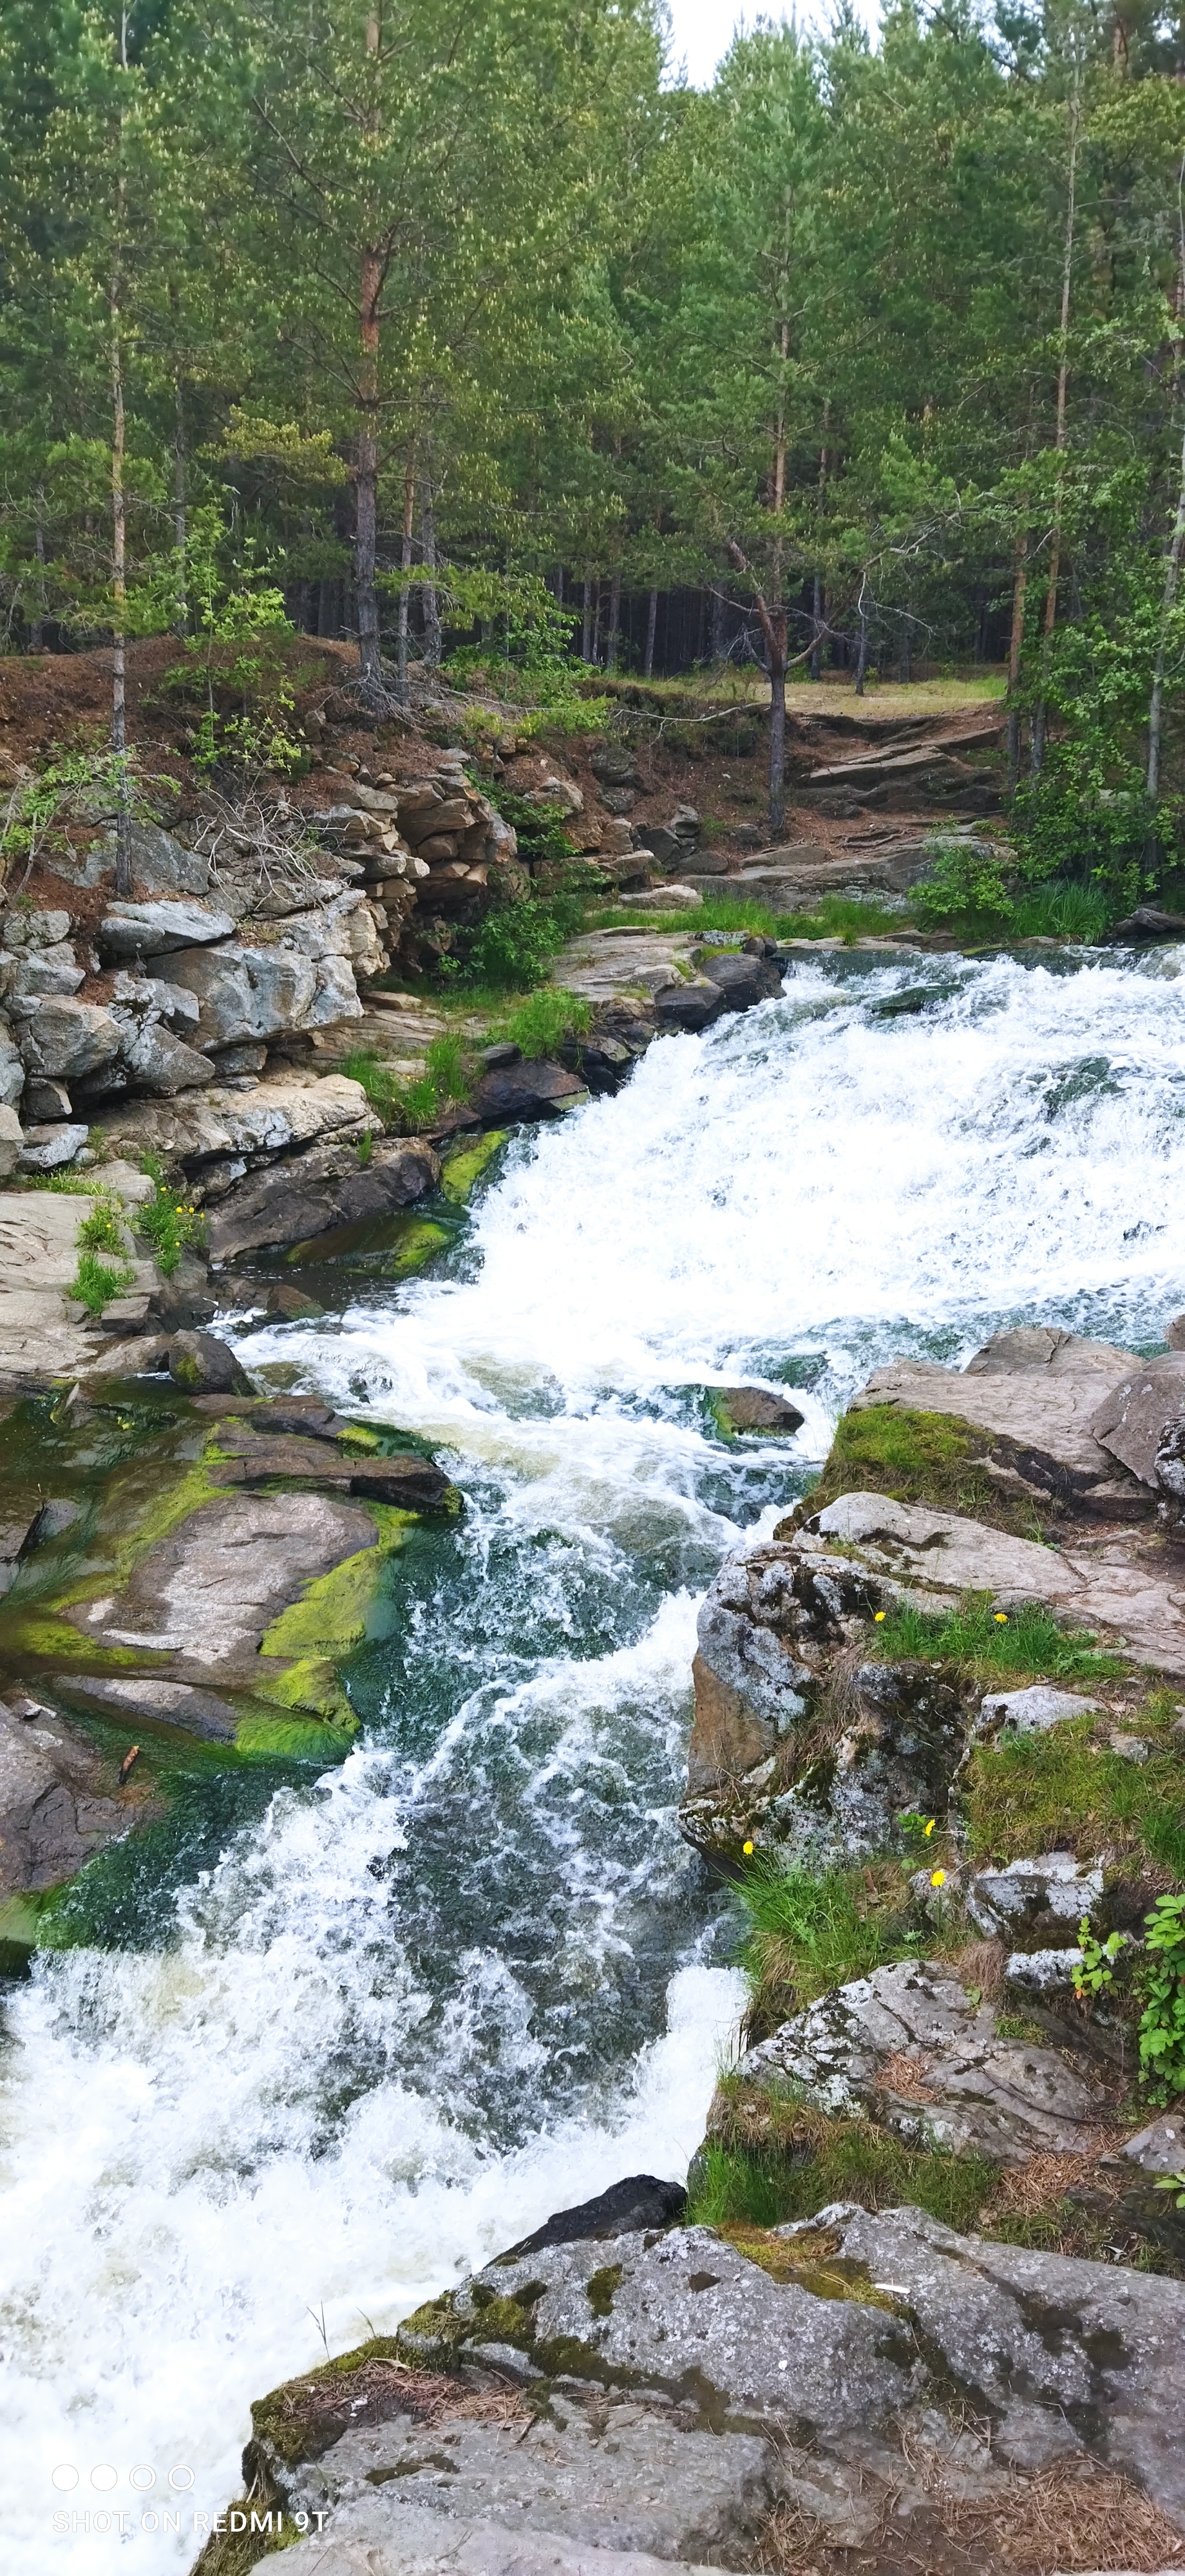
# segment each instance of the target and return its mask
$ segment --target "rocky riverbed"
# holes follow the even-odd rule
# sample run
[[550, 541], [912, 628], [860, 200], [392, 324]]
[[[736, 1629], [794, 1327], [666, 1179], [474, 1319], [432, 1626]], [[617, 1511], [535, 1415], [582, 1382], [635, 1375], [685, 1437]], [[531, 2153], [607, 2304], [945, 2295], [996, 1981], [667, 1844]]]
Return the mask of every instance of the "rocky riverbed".
[[[269, 1129], [269, 1071], [210, 1114], [261, 1119], [241, 1175], [207, 1200], [210, 1260], [153, 1266], [130, 1134], [95, 1175], [119, 1200], [133, 1278], [110, 1325], [71, 1320], [69, 1264], [90, 1197], [10, 1188], [15, 1234], [42, 1209], [43, 1296], [80, 1344], [11, 1363], [1, 1620], [10, 2171], [41, 2271], [12, 2260], [14, 2424], [36, 2425], [21, 2570], [119, 2536], [69, 2522], [97, 2465], [130, 2515], [132, 2453], [196, 2482], [157, 2563], [228, 2576], [294, 2539], [311, 2570], [589, 2561], [593, 2576], [668, 2565], [1103, 2568], [1116, 2529], [1134, 2569], [1169, 2566], [1185, 2535], [1173, 2435], [1184, 2248], [1165, 2178], [1183, 2159], [1174, 2113], [1141, 2093], [1133, 2043], [1148, 1912], [1170, 1890], [1183, 1789], [1177, 1283], [1171, 960], [1044, 969], [927, 961], [709, 953], [641, 928], [585, 942], [565, 970], [598, 981], [596, 1029], [549, 1108], [528, 1072], [452, 1134], [354, 1145], [353, 1128]], [[729, 1887], [750, 1869], [842, 1875], [878, 1932], [857, 1966], [804, 1991], [785, 1955], [740, 1993]], [[135, 1110], [201, 1139], [189, 1175], [240, 1154], [245, 1131], [182, 1128], [195, 1093]], [[79, 2282], [97, 2371], [74, 2395], [68, 2327]], [[289, 1093], [352, 1108], [350, 1077], [306, 1070]], [[1088, 1939], [1114, 1964], [1089, 2012], [1074, 1989]], [[226, 2501], [249, 2396], [258, 2399], [241, 2500]], [[35, 2105], [74, 2104], [67, 2162]], [[127, 2293], [99, 2255], [115, 2216]], [[1121, 1113], [1124, 1170], [1098, 1181]], [[984, 1175], [1006, 1102], [1012, 1143]]]

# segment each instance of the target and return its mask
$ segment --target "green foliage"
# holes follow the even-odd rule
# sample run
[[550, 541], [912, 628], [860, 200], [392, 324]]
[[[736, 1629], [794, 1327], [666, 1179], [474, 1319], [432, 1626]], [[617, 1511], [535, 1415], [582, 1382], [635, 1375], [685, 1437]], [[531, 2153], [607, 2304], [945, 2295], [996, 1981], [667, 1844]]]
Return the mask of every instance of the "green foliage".
[[806, 2132], [789, 2155], [709, 2141], [696, 2158], [689, 2199], [688, 2223], [719, 2227], [747, 2223], [766, 2228], [811, 2217], [834, 2201], [852, 2201], [872, 2211], [915, 2204], [962, 2234], [971, 2231], [997, 2179], [997, 2168], [983, 2158], [910, 2148], [870, 2122], [835, 2119]]
[[1113, 912], [1102, 886], [1052, 879], [1044, 883], [1018, 887], [1014, 895], [1009, 936], [1018, 940], [1039, 937], [1052, 937], [1089, 945], [1101, 941]]
[[84, 1305], [89, 1312], [97, 1316], [117, 1297], [125, 1293], [132, 1283], [134, 1272], [126, 1263], [116, 1266], [102, 1263], [94, 1251], [83, 1251], [80, 1256], [76, 1275], [66, 1292], [71, 1298]]
[[491, 907], [469, 939], [457, 973], [459, 981], [496, 989], [526, 991], [547, 981], [551, 959], [582, 925], [583, 907], [576, 897], [560, 893], [546, 900], [536, 897]]
[[183, 1248], [201, 1246], [205, 1240], [205, 1220], [168, 1181], [164, 1165], [156, 1155], [142, 1156], [140, 1168], [154, 1181], [154, 1195], [135, 1214], [136, 1231], [151, 1244], [157, 1265], [165, 1276], [171, 1276], [179, 1266]]
[[753, 1987], [751, 2019], [765, 2029], [801, 2009], [834, 1986], [870, 1972], [874, 1967], [916, 1951], [921, 1939], [912, 1922], [908, 1888], [899, 1870], [882, 1868], [870, 1887], [864, 1872], [832, 1869], [818, 1875], [763, 1860], [750, 1865], [736, 1887], [747, 1925], [739, 1956]]
[[1096, 1650], [1092, 1636], [1060, 1627], [1049, 1611], [1037, 1603], [1023, 1604], [1005, 1614], [993, 1610], [991, 1593], [967, 1595], [958, 1608], [931, 1615], [906, 1602], [894, 1602], [875, 1631], [875, 1651], [892, 1660], [947, 1660], [984, 1680], [1040, 1675], [1055, 1679], [1100, 1679], [1124, 1670], [1119, 1657]]
[[1112, 1988], [1114, 1980], [1114, 1963], [1124, 1947], [1122, 1934], [1113, 1931], [1101, 1944], [1092, 1931], [1089, 1917], [1084, 1915], [1079, 1923], [1079, 1944], [1081, 1958], [1074, 1972], [1074, 1990], [1079, 1999], [1095, 1998]]
[[125, 1250], [122, 1205], [109, 1191], [100, 1189], [93, 1193], [94, 1201], [91, 1213], [79, 1223], [75, 1240], [80, 1250], [102, 1251], [121, 1256]]
[[252, 538], [246, 540], [236, 561], [228, 561], [227, 538], [220, 509], [211, 504], [192, 513], [180, 571], [193, 632], [185, 639], [182, 658], [167, 675], [165, 684], [184, 700], [198, 690], [203, 700], [191, 756], [198, 767], [209, 771], [225, 760], [248, 773], [295, 770], [305, 752], [293, 725], [295, 699], [285, 652], [295, 633], [284, 608], [284, 596]]
[[929, 875], [914, 889], [913, 903], [925, 927], [935, 927], [969, 919], [1000, 925], [1012, 923], [1013, 905], [999, 859], [980, 845], [952, 841], [936, 844], [934, 861]]
[[497, 802], [499, 812], [515, 831], [520, 856], [528, 863], [546, 861], [566, 868], [575, 855], [575, 845], [565, 826], [560, 809], [553, 805], [541, 806], [499, 787]]
[[497, 1022], [490, 1032], [491, 1041], [516, 1043], [526, 1059], [548, 1056], [570, 1039], [586, 1036], [591, 1025], [592, 1007], [584, 998], [557, 988], [547, 987], [538, 991]]
[[460, 1037], [448, 1031], [429, 1042], [423, 1073], [405, 1084], [389, 1065], [369, 1050], [353, 1049], [342, 1059], [341, 1072], [360, 1084], [386, 1131], [415, 1135], [432, 1126], [448, 1103], [465, 1101], [472, 1086], [473, 1073]]
[[18, 895], [35, 866], [77, 856], [77, 845], [92, 842], [98, 833], [112, 828], [121, 807], [136, 820], [156, 820], [162, 792], [172, 791], [172, 781], [147, 772], [134, 749], [121, 753], [96, 749], [69, 751], [55, 745], [53, 756], [37, 777], [12, 788], [0, 825], [0, 875], [10, 902]]
[[1139, 2052], [1142, 2077], [1153, 2099], [1163, 2105], [1185, 2092], [1185, 1894], [1162, 1894], [1145, 1923], [1146, 1954], [1143, 1983], [1146, 2000], [1139, 2027]]

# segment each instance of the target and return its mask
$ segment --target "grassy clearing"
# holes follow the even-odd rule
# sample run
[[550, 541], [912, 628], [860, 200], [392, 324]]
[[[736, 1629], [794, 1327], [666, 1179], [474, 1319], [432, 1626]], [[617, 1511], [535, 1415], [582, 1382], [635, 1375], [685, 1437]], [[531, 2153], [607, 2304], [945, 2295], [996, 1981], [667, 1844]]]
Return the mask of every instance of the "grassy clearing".
[[1089, 1715], [1030, 1737], [1003, 1737], [996, 1746], [979, 1745], [971, 1756], [965, 1798], [970, 1855], [975, 1861], [1008, 1860], [1062, 1847], [1088, 1856], [1103, 1852], [1142, 1853], [1152, 1865], [1185, 1881], [1185, 1765], [1170, 1736], [1167, 1722], [1140, 1714], [1140, 1732], [1153, 1749], [1142, 1765], [1112, 1751], [1105, 1737], [1100, 1741]]
[[1034, 1501], [998, 1486], [979, 1462], [998, 1448], [991, 1435], [953, 1415], [886, 1405], [848, 1412], [840, 1419], [821, 1478], [810, 1494], [810, 1509], [821, 1509], [847, 1491], [877, 1491], [904, 1503], [923, 1502], [1038, 1541], [1044, 1534]]
[[893, 1605], [875, 1629], [873, 1651], [891, 1661], [944, 1661], [977, 1683], [1021, 1682], [1037, 1678], [1098, 1682], [1123, 1675], [1128, 1670], [1123, 1658], [1097, 1650], [1090, 1633], [1065, 1631], [1047, 1610], [1036, 1604], [1020, 1606], [1007, 1613], [993, 1611], [990, 1593], [967, 1595], [956, 1610], [929, 1615], [904, 1602]]

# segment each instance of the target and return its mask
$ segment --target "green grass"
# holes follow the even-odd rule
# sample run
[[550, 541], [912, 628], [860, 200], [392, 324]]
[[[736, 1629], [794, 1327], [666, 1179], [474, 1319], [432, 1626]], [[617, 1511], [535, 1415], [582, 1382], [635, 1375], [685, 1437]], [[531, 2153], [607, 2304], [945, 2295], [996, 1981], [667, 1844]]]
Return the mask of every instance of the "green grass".
[[1098, 1682], [1126, 1671], [1124, 1659], [1096, 1649], [1090, 1633], [1064, 1630], [1043, 1606], [1022, 1605], [1005, 1614], [994, 1613], [989, 1592], [966, 1595], [958, 1608], [937, 1614], [926, 1613], [905, 1602], [893, 1605], [873, 1632], [874, 1651], [893, 1661], [951, 1662], [977, 1681], [1042, 1678]]
[[519, 1046], [525, 1058], [532, 1059], [548, 1055], [571, 1038], [586, 1036], [591, 1025], [592, 1009], [588, 1000], [559, 988], [545, 988], [532, 994], [496, 1022], [488, 1034], [492, 1042], [510, 1042]]
[[403, 1083], [390, 1064], [368, 1049], [353, 1049], [342, 1058], [339, 1071], [360, 1084], [372, 1109], [387, 1131], [414, 1135], [433, 1123], [447, 1103], [466, 1100], [472, 1085], [474, 1071], [461, 1035], [449, 1031], [433, 1039], [426, 1050], [424, 1073]]
[[178, 1268], [183, 1248], [204, 1244], [205, 1238], [205, 1221], [168, 1182], [163, 1164], [155, 1155], [145, 1155], [141, 1161], [141, 1170], [154, 1181], [154, 1197], [135, 1211], [135, 1230], [151, 1244], [155, 1260], [164, 1275], [171, 1276]]
[[1141, 1730], [1155, 1746], [1146, 1764], [1136, 1764], [1096, 1741], [1091, 1717], [1058, 1724], [1041, 1735], [1002, 1738], [995, 1746], [978, 1745], [972, 1755], [964, 1794], [970, 1853], [976, 1861], [1007, 1860], [1069, 1847], [1084, 1855], [1142, 1849], [1149, 1859], [1185, 1880], [1185, 1763], [1141, 1721]]
[[80, 1255], [76, 1276], [66, 1292], [69, 1297], [85, 1306], [92, 1315], [100, 1315], [109, 1303], [127, 1291], [133, 1281], [134, 1273], [130, 1266], [125, 1264], [118, 1268], [101, 1262], [95, 1252], [89, 1251]]
[[906, 1868], [891, 1863], [866, 1872], [833, 1869], [817, 1876], [801, 1869], [780, 1869], [775, 1860], [754, 1862], [739, 1881], [736, 1892], [746, 1920], [739, 1958], [752, 1986], [747, 2029], [764, 2035], [824, 1993], [893, 1959], [920, 1953], [925, 1937], [912, 1927]]
[[783, 2151], [711, 2140], [700, 2151], [692, 2171], [687, 2223], [721, 2227], [746, 2223], [763, 2228], [811, 2217], [833, 2201], [851, 2200], [874, 2212], [912, 2203], [963, 2234], [971, 2229], [997, 2181], [997, 2168], [985, 2158], [910, 2148], [869, 2121], [828, 2120], [820, 2114], [791, 2122], [793, 2136]]
[[1015, 895], [1009, 937], [1051, 936], [1094, 945], [1102, 939], [1112, 913], [1102, 889], [1087, 885], [1052, 881]]

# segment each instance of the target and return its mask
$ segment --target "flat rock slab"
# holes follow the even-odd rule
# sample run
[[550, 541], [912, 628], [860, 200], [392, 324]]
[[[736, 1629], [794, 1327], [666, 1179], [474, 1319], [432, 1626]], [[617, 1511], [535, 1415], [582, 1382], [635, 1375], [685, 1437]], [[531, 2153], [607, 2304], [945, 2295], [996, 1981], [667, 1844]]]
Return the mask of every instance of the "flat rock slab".
[[414, 1511], [439, 1509], [446, 1495], [449, 1481], [433, 1461], [410, 1452], [389, 1457], [357, 1456], [328, 1442], [283, 1433], [260, 1438], [238, 1427], [219, 1444], [231, 1452], [216, 1467], [220, 1483], [255, 1487], [278, 1480], [307, 1481], [331, 1490]]
[[1158, 1487], [1157, 1455], [1170, 1425], [1179, 1423], [1185, 1414], [1185, 1353], [1170, 1352], [1166, 1357], [1143, 1364], [1139, 1371], [1116, 1383], [1096, 1408], [1091, 1427], [1095, 1439], [1144, 1485]]
[[769, 2086], [792, 2082], [829, 2113], [850, 2116], [869, 2110], [904, 2138], [959, 2153], [978, 2153], [1008, 2165], [1025, 2164], [1033, 2153], [1092, 2154], [1108, 2111], [1107, 2097], [1093, 2076], [1073, 2070], [1058, 2051], [996, 2036], [996, 2015], [990, 2004], [972, 1998], [949, 1969], [932, 1962], [897, 1962], [831, 1991], [742, 2058], [738, 2071], [744, 2083]]
[[213, 1692], [192, 1685], [153, 1677], [82, 1677], [64, 1673], [56, 1677], [54, 1687], [65, 1697], [76, 1699], [107, 1714], [126, 1717], [132, 1724], [147, 1722], [175, 1727], [190, 1735], [213, 1741], [235, 1741], [241, 1711]]
[[317, 1494], [242, 1495], [207, 1502], [148, 1551], [121, 1592], [70, 1607], [65, 1615], [94, 1644], [145, 1650], [175, 1659], [183, 1669], [176, 1677], [200, 1679], [205, 1672], [248, 1670], [260, 1653], [263, 1635], [282, 1610], [299, 1597], [307, 1583], [375, 1544], [375, 1526], [361, 1504]]
[[289, 1152], [346, 1129], [361, 1134], [373, 1117], [362, 1086], [343, 1075], [315, 1076], [297, 1073], [264, 1077], [250, 1093], [231, 1093], [216, 1086], [200, 1094], [171, 1099], [127, 1101], [98, 1113], [98, 1121], [109, 1144], [135, 1158], [150, 1150], [167, 1159], [197, 1166], [208, 1160]]
[[587, 933], [565, 945], [554, 961], [550, 979], [555, 984], [601, 1004], [628, 996], [649, 996], [678, 977], [680, 969], [690, 970], [692, 952], [700, 943], [694, 934], [629, 929]]
[[853, 1412], [888, 1406], [948, 1414], [1009, 1443], [1020, 1471], [1035, 1485], [1065, 1500], [1099, 1501], [1114, 1507], [1126, 1482], [1116, 1458], [1103, 1446], [1093, 1427], [1100, 1408], [1117, 1383], [1131, 1375], [1131, 1353], [1108, 1352], [1108, 1346], [1083, 1344], [1075, 1367], [977, 1369], [975, 1361], [962, 1374], [920, 1361], [895, 1362], [874, 1372], [850, 1405]]
[[986, 1693], [981, 1703], [981, 1721], [985, 1728], [999, 1726], [1018, 1734], [1041, 1733], [1060, 1723], [1070, 1722], [1100, 1711], [1102, 1703], [1096, 1699], [1065, 1691], [1048, 1684], [1035, 1684], [1018, 1689]]
[[868, 1570], [898, 1583], [921, 1607], [947, 1608], [966, 1591], [989, 1591], [1003, 1608], [1029, 1600], [1045, 1603], [1055, 1615], [1086, 1631], [1106, 1631], [1105, 1642], [1124, 1648], [1135, 1659], [1175, 1677], [1185, 1677], [1185, 1564], [1178, 1549], [1142, 1555], [1138, 1536], [1129, 1533], [1058, 1549], [1036, 1545], [960, 1517], [867, 1494], [844, 1495], [806, 1524], [825, 1542], [834, 1540]]
[[[93, 1213], [94, 1201], [87, 1196], [37, 1191], [0, 1193], [0, 1392], [30, 1392], [56, 1376], [76, 1376], [94, 1368], [99, 1337], [84, 1308], [64, 1293], [78, 1271], [78, 1226]], [[149, 1293], [159, 1282], [152, 1262], [132, 1262], [134, 1292]]]

